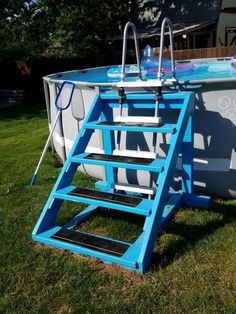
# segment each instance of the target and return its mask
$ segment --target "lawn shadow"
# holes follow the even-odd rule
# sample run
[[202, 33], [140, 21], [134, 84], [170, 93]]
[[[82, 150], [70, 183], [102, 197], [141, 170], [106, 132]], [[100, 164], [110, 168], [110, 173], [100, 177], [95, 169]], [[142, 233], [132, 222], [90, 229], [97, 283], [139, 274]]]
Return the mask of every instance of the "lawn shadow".
[[[222, 204], [216, 201], [213, 201], [208, 210], [204, 209], [212, 213], [219, 213], [220, 217], [213, 219], [205, 224], [189, 224], [182, 222], [178, 222], [170, 221], [166, 226], [163, 233], [171, 235], [178, 235], [180, 239], [174, 240], [163, 248], [161, 252], [158, 251], [159, 244], [157, 241], [157, 252], [154, 251], [149, 273], [153, 273], [160, 269], [167, 267], [187, 252], [192, 250], [199, 241], [212, 234], [227, 224], [236, 220], [236, 206], [232, 204]], [[125, 216], [122, 212], [107, 210], [103, 208], [99, 208], [99, 210], [86, 219], [82, 221], [82, 231], [89, 232], [106, 236], [110, 236], [123, 241], [133, 242], [142, 231], [144, 221], [143, 217], [137, 215], [125, 213]], [[74, 207], [74, 211], [68, 212], [64, 215], [63, 223], [68, 222], [74, 215], [77, 210]], [[99, 218], [98, 224], [93, 225], [92, 220]], [[112, 223], [112, 219], [119, 226], [118, 228]], [[197, 214], [201, 215], [201, 209], [197, 209]], [[81, 225], [78, 225], [75, 229], [79, 230]], [[104, 230], [106, 234], [102, 234]]]
[[[197, 225], [189, 224], [178, 222], [173, 221], [168, 224], [165, 229], [165, 233], [179, 235], [181, 239], [174, 241], [164, 249], [162, 253], [158, 253], [158, 244], [157, 247], [157, 252], [154, 252], [151, 265], [151, 272], [155, 272], [158, 268], [164, 268], [168, 266], [183, 255], [188, 251], [192, 250], [197, 243], [201, 240], [210, 235], [214, 234], [214, 232], [223, 227], [227, 224], [232, 222], [236, 220], [236, 205], [230, 204], [221, 204], [215, 201], [214, 200], [207, 211], [215, 213], [219, 213], [222, 215], [218, 219], [214, 219], [203, 225]], [[198, 209], [199, 214], [201, 214], [201, 209]]]

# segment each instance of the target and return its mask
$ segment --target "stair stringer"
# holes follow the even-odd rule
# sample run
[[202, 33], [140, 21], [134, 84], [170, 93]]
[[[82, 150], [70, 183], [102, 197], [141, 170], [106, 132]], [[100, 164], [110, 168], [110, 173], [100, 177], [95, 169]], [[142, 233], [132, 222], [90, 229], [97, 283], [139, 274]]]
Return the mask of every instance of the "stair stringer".
[[142, 243], [137, 263], [138, 265], [138, 269], [143, 273], [146, 271], [150, 263], [158, 233], [159, 233], [162, 226], [162, 218], [164, 209], [169, 192], [170, 186], [173, 180], [175, 169], [179, 154], [181, 151], [182, 145], [184, 138], [186, 132], [188, 132], [188, 125], [191, 126], [189, 122], [192, 118], [194, 110], [194, 93], [186, 94], [184, 102], [179, 115], [176, 127], [176, 133], [171, 135], [170, 144], [169, 150], [167, 155], [164, 170], [159, 176], [157, 183], [158, 188], [155, 196], [152, 208], [151, 215], [147, 217], [145, 222]]

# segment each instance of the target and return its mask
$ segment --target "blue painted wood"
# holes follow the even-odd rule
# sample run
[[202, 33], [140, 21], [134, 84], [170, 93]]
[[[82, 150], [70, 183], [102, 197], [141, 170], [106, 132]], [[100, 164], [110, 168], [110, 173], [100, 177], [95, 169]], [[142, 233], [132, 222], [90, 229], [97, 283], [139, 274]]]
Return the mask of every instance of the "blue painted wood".
[[[151, 259], [153, 249], [158, 233], [164, 226], [175, 212], [183, 205], [202, 207], [208, 206], [210, 198], [193, 194], [193, 123], [194, 97], [193, 93], [168, 93], [163, 95], [160, 104], [160, 110], [173, 109], [180, 109], [178, 120], [176, 124], [165, 124], [157, 128], [122, 126], [111, 126], [99, 125], [97, 121], [112, 121], [113, 108], [117, 107], [118, 98], [117, 94], [104, 94], [96, 96], [67, 160], [46, 203], [32, 234], [34, 240], [57, 247], [67, 249], [73, 252], [96, 257], [106, 262], [111, 262], [144, 274], [148, 267]], [[99, 206], [145, 216], [144, 228], [142, 233], [123, 255], [119, 257], [100, 252], [56, 239], [50, 237], [58, 231], [59, 227], [54, 225], [56, 216], [64, 200], [75, 202], [80, 202], [90, 205], [66, 224], [64, 228], [72, 228], [80, 223], [84, 219], [97, 210]], [[116, 169], [121, 168], [151, 171], [155, 171], [160, 173], [157, 180], [157, 191], [153, 200], [144, 199], [135, 207], [94, 199], [67, 194], [75, 188], [71, 183], [78, 166], [85, 163], [102, 166], [106, 168], [106, 180], [97, 182], [96, 187], [104, 191], [111, 191], [116, 179]], [[86, 159], [87, 154], [85, 150], [93, 133], [97, 129], [103, 131], [103, 146], [105, 154], [112, 155], [114, 147], [114, 131], [167, 133], [171, 134], [170, 145], [166, 159], [156, 158], [150, 165], [134, 164], [120, 162]], [[127, 94], [124, 106], [131, 108], [140, 108], [153, 109], [155, 97], [153, 94], [144, 93], [140, 94]], [[182, 192], [169, 194], [169, 189], [174, 175], [176, 163], [180, 152], [182, 152]]]
[[209, 205], [211, 201], [211, 198], [209, 196], [201, 195], [189, 194], [185, 194], [182, 199], [183, 203], [183, 206], [193, 207], [200, 208], [207, 208]]
[[185, 98], [182, 108], [179, 115], [176, 128], [177, 132], [171, 136], [170, 145], [166, 159], [165, 169], [159, 176], [157, 184], [158, 184], [158, 187], [153, 204], [152, 210], [152, 214], [147, 218], [145, 225], [145, 234], [142, 245], [138, 261], [139, 266], [143, 268], [143, 272], [147, 269], [150, 263], [154, 246], [157, 236], [158, 232], [160, 231], [163, 212], [169, 192], [169, 188], [172, 182], [175, 170], [175, 166], [180, 152], [186, 127], [190, 116], [194, 108], [194, 95], [190, 92]]
[[163, 229], [166, 224], [169, 220], [175, 213], [179, 208], [181, 204], [182, 199], [182, 195], [181, 193], [177, 193], [175, 194], [171, 194], [171, 195], [167, 203], [164, 208], [161, 221], [160, 228]]
[[[124, 102], [124, 104], [122, 105], [124, 108], [135, 109], [147, 109], [150, 111], [152, 108], [154, 111], [155, 106], [154, 102], [151, 100], [147, 101], [145, 100], [137, 101], [137, 99], [134, 103], [128, 102]], [[165, 103], [160, 102], [159, 106], [159, 110], [163, 111], [165, 109], [181, 109], [183, 103], [182, 99], [178, 101], [177, 100], [174, 104], [171, 100], [165, 101]], [[118, 108], [119, 106], [116, 100], [107, 102], [106, 107], [107, 108]]]
[[[126, 99], [123, 104], [122, 106], [125, 108], [144, 109], [154, 109], [155, 107], [155, 95], [151, 93], [136, 94], [128, 93], [130, 94], [126, 94]], [[163, 93], [162, 97], [159, 101], [159, 109], [181, 109], [184, 99], [187, 94], [188, 93], [182, 93], [176, 97], [176, 93]], [[105, 107], [108, 108], [108, 107], [117, 108], [119, 107], [118, 101], [119, 97], [117, 94], [102, 94], [101, 99], [105, 101]]]
[[137, 270], [137, 266], [136, 261], [125, 259], [112, 255], [101, 252], [96, 251], [67, 242], [59, 240], [50, 237], [54, 234], [60, 229], [59, 227], [55, 227], [45, 232], [35, 236], [34, 234], [33, 239], [33, 240], [62, 249], [68, 250], [75, 253], [89, 256], [98, 258], [106, 262], [113, 263], [123, 266], [129, 269], [136, 270]]
[[[135, 92], [133, 93], [129, 92], [131, 93], [126, 93], [126, 100], [132, 100], [130, 101], [134, 102], [134, 100], [139, 100], [137, 101], [143, 100], [147, 101], [150, 100], [154, 101], [155, 99], [155, 95], [152, 93], [139, 93]], [[171, 100], [172, 102], [176, 101], [183, 100], [189, 95], [189, 92], [173, 93], [166, 93], [164, 92], [160, 100], [160, 103], [167, 100]], [[109, 100], [107, 101], [117, 100], [118, 102], [119, 97], [118, 93], [104, 93], [100, 95], [101, 100]]]
[[92, 214], [94, 214], [99, 208], [98, 206], [94, 206], [90, 205], [87, 207], [78, 214], [75, 216], [62, 227], [70, 229], [73, 228], [81, 223], [81, 221], [85, 220], [86, 218]]
[[151, 200], [145, 199], [141, 199], [141, 202], [135, 207], [131, 207], [124, 205], [101, 200], [83, 197], [71, 195], [67, 194], [76, 188], [74, 187], [76, 186], [69, 186], [65, 188], [60, 190], [57, 190], [53, 195], [55, 199], [59, 199], [76, 202], [79, 202], [96, 206], [107, 207], [111, 209], [113, 209], [127, 212], [141, 215], [148, 216], [150, 215], [153, 201]]
[[194, 137], [193, 139], [194, 134], [193, 130], [193, 126], [194, 110], [193, 110], [189, 118], [186, 130], [184, 136], [182, 147], [182, 193], [192, 194], [193, 192], [193, 145]]
[[137, 126], [139, 127], [133, 126], [127, 126], [107, 125], [100, 125], [99, 122], [95, 121], [93, 121], [85, 124], [85, 128], [88, 129], [108, 130], [115, 131], [121, 131], [138, 132], [142, 132], [161, 133], [172, 133], [172, 134], [176, 132], [176, 125], [174, 124], [166, 124], [162, 125], [159, 127], [145, 127]]
[[[109, 191], [108, 186], [106, 181], [102, 181], [100, 180], [96, 182], [95, 185], [95, 189], [101, 191], [105, 192], [108, 191]], [[110, 192], [112, 192], [111, 190]]]
[[[90, 164], [94, 165], [103, 166], [109, 165], [111, 167], [124, 168], [128, 169], [141, 170], [153, 172], [161, 172], [164, 170], [165, 162], [165, 158], [158, 157], [158, 158], [154, 160], [151, 164], [147, 165], [141, 164], [136, 164], [119, 162], [107, 161], [92, 159], [86, 159], [86, 156], [90, 155], [89, 154], [89, 153], [82, 153], [82, 154], [75, 156], [71, 157], [69, 161], [74, 162], [80, 164]], [[115, 180], [112, 181], [115, 182]]]
[[[102, 131], [102, 135], [103, 147], [105, 154], [111, 155], [112, 154], [114, 149], [115, 149], [115, 145], [114, 132], [110, 132], [112, 131], [105, 129], [103, 130]], [[105, 166], [105, 173], [107, 185], [107, 190], [113, 189], [112, 188], [114, 184], [117, 180], [117, 169], [113, 169], [115, 168], [109, 163], [104, 164], [103, 162], [103, 166]], [[113, 112], [111, 108], [106, 108], [106, 110], [103, 109], [101, 115], [101, 121], [112, 121], [113, 119]]]

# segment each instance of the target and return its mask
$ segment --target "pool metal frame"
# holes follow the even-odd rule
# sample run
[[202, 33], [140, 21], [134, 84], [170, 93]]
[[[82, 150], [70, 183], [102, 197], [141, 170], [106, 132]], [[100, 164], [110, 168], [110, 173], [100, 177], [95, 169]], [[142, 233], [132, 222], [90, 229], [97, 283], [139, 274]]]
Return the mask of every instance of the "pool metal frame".
[[[232, 128], [235, 121], [230, 121], [230, 118], [224, 117], [224, 111], [219, 108], [217, 104], [220, 100], [219, 97], [225, 97], [231, 100], [232, 104], [236, 96], [236, 90], [234, 93], [234, 87], [236, 83], [236, 78], [222, 78], [199, 80], [186, 80], [188, 81], [179, 80], [177, 83], [169, 80], [163, 81], [163, 90], [170, 90], [195, 91], [198, 99], [196, 103], [201, 102], [201, 107], [198, 107], [197, 113], [197, 117], [201, 114], [205, 123], [208, 116], [213, 118], [206, 123], [210, 123], [211, 133], [215, 136], [214, 125], [222, 125], [221, 129], [221, 134], [217, 135], [216, 140], [220, 140], [225, 134], [228, 142], [232, 142], [227, 144], [232, 149], [236, 146], [232, 143], [235, 128]], [[199, 172], [198, 184], [201, 195], [206, 188], [206, 193], [211, 195], [236, 198], [236, 188], [235, 183], [236, 179], [234, 175], [236, 156], [227, 149], [227, 153], [217, 153], [218, 145], [214, 145], [208, 158], [207, 150], [204, 156], [209, 159], [200, 162], [196, 161], [196, 166], [202, 173]], [[76, 121], [69, 112], [59, 122], [52, 145], [55, 152], [56, 150], [64, 162], [74, 140], [76, 124], [80, 127], [83, 122]], [[45, 94], [45, 97], [49, 126], [54, 118], [53, 104], [54, 94], [56, 91], [56, 85], [61, 85], [63, 81], [67, 79], [65, 74], [76, 73], [82, 73], [85, 71], [104, 69], [108, 69], [110, 67], [97, 67], [93, 68], [87, 68], [82, 70], [59, 73], [49, 75], [43, 78]], [[82, 99], [84, 104], [85, 111], [88, 110], [92, 100], [97, 93], [111, 91], [109, 90], [117, 91], [117, 82], [87, 82], [76, 80], [71, 80], [81, 92]], [[231, 58], [213, 58], [205, 60], [212, 64], [217, 61], [229, 61]], [[96, 177], [97, 175], [97, 168], [96, 172], [87, 167], [80, 170]], [[202, 144], [200, 136], [206, 136], [199, 134], [196, 139], [197, 147], [202, 149]], [[205, 61], [202, 59], [193, 59], [192, 62], [200, 62]], [[98, 145], [94, 145], [94, 150], [101, 151]], [[221, 91], [220, 93], [214, 95], [209, 91]], [[102, 178], [102, 173], [98, 172], [98, 178]], [[208, 163], [210, 168], [209, 173], [207, 169]], [[220, 182], [225, 182], [225, 187], [221, 184]], [[70, 132], [66, 125], [70, 125]], [[228, 137], [232, 129], [232, 136]], [[204, 131], [203, 124], [200, 129]], [[203, 186], [207, 182], [207, 188]], [[201, 159], [197, 153], [196, 157]], [[214, 148], [216, 153], [213, 154]], [[219, 167], [217, 164], [219, 159]], [[212, 171], [216, 172], [213, 175]], [[221, 142], [219, 144], [221, 148]]]

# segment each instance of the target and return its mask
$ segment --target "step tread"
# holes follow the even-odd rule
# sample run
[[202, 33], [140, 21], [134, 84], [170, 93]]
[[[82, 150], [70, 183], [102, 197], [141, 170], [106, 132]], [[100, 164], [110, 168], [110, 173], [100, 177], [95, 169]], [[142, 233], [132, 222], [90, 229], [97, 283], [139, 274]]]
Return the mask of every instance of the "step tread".
[[70, 161], [72, 162], [86, 164], [93, 164], [103, 166], [109, 165], [107, 164], [112, 163], [114, 164], [112, 166], [116, 167], [147, 171], [156, 172], [161, 172], [164, 170], [165, 160], [167, 160], [163, 157], [159, 157], [155, 159], [152, 158], [138, 157], [119, 155], [112, 155], [96, 153], [81, 153], [81, 154], [70, 157]]
[[131, 157], [123, 156], [110, 155], [95, 153], [90, 153], [89, 155], [84, 158], [89, 159], [94, 159], [99, 160], [110, 161], [126, 163], [141, 164], [148, 165], [152, 163], [153, 161], [153, 159], [149, 158]]
[[83, 247], [108, 254], [119, 256], [121, 256], [127, 251], [130, 246], [131, 245], [125, 244], [127, 243], [118, 242], [112, 239], [109, 239], [90, 234], [85, 233], [64, 228], [61, 228], [60, 230], [55, 233], [52, 237], [52, 238], [63, 241], [79, 245], [79, 246]]
[[[113, 193], [103, 192], [96, 190], [82, 188], [78, 193], [72, 193], [77, 191], [77, 187], [72, 185], [60, 189], [53, 193], [53, 197], [59, 199], [81, 203], [89, 204], [91, 205], [105, 207], [111, 209], [122, 211], [145, 216], [150, 216], [151, 212], [153, 201], [144, 198], [129, 196], [122, 194], [114, 193], [119, 197], [115, 199], [112, 199]], [[103, 195], [107, 199], [102, 198]], [[90, 196], [87, 195], [89, 191]], [[109, 197], [110, 193], [111, 195], [110, 199]], [[100, 193], [105, 193], [104, 195]], [[96, 195], [93, 193], [96, 192]]]
[[175, 133], [176, 131], [176, 124], [169, 124], [145, 123], [125, 122], [104, 121], [103, 122], [99, 121], [91, 121], [84, 124], [85, 128], [92, 129], [102, 129], [117, 130], [121, 130], [139, 132], [150, 132], [169, 133]]
[[67, 194], [77, 196], [91, 198], [108, 202], [119, 203], [117, 204], [127, 205], [132, 207], [136, 207], [141, 201], [141, 199], [137, 197], [126, 196], [126, 195], [114, 193], [105, 192], [84, 188], [76, 187], [76, 188]]

